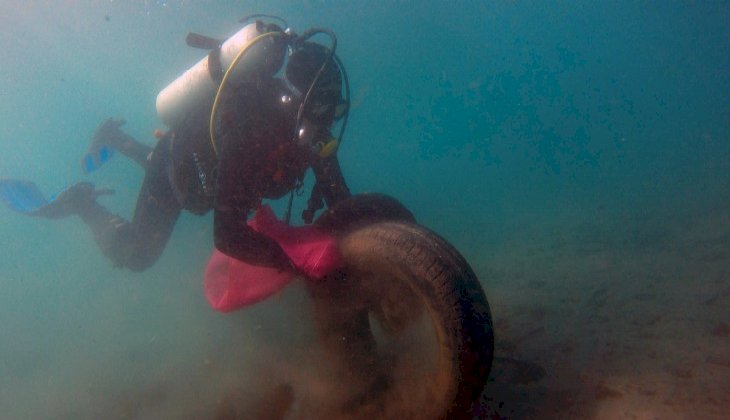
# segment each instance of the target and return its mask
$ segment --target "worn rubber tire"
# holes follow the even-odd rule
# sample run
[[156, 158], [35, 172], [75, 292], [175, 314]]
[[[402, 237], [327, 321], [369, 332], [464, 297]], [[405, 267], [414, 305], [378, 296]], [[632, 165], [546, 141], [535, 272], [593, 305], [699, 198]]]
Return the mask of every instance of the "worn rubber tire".
[[443, 403], [439, 418], [469, 418], [472, 405], [480, 396], [485, 386], [491, 368], [494, 341], [490, 310], [485, 294], [474, 272], [456, 249], [438, 235], [416, 224], [407, 222], [383, 222], [363, 226], [343, 234], [340, 239], [340, 250], [344, 259], [346, 272], [353, 278], [366, 273], [398, 280], [408, 285], [421, 302], [430, 316], [438, 344], [438, 387]]

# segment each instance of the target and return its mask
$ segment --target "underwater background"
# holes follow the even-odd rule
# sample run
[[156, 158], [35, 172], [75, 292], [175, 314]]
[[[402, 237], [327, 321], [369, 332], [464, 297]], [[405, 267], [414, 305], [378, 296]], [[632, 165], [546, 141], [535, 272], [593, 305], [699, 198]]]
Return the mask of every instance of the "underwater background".
[[[33, 179], [48, 195], [84, 178], [117, 193], [99, 200], [116, 212], [130, 218], [143, 173], [120, 156], [86, 177], [78, 164], [98, 123], [109, 117], [126, 117], [125, 131], [152, 145], [152, 130], [162, 127], [154, 111], [156, 93], [205, 55], [183, 43], [189, 30], [224, 39], [239, 29], [238, 18], [253, 12], [283, 16], [297, 32], [316, 26], [331, 28], [338, 36], [338, 53], [349, 73], [353, 98], [349, 124], [339, 155], [346, 179], [354, 192], [377, 191], [393, 195], [409, 207], [421, 223], [440, 233], [461, 251], [478, 274], [493, 310], [497, 356], [489, 383], [475, 417], [642, 419], [722, 418], [730, 409], [730, 5], [726, 1], [567, 2], [511, 1], [1, 1], [0, 10], [0, 177]], [[161, 259], [143, 274], [115, 269], [96, 248], [90, 231], [76, 218], [53, 221], [25, 217], [3, 207], [0, 211], [0, 409], [1, 419], [160, 418], [231, 418], [297, 359], [297, 345], [308, 332], [300, 320], [306, 296], [295, 286], [257, 306], [224, 316], [209, 309], [202, 292], [202, 273], [212, 248], [212, 218], [183, 214]]]

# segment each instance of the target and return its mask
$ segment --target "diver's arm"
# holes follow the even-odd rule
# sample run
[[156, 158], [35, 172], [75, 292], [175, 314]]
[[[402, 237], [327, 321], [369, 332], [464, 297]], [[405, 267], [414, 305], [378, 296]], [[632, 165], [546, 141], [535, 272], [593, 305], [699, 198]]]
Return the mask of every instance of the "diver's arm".
[[293, 267], [289, 259], [279, 245], [272, 239], [252, 229], [245, 223], [249, 212], [260, 204], [259, 184], [260, 170], [255, 158], [256, 154], [242, 149], [223, 140], [220, 145], [217, 180], [215, 192], [214, 215], [214, 238], [216, 248], [228, 256], [257, 265], [286, 269]]
[[264, 189], [264, 158], [275, 145], [275, 138], [271, 138], [271, 127], [279, 127], [282, 123], [284, 115], [280, 103], [280, 95], [273, 94], [280, 90], [273, 84], [278, 82], [266, 79], [229, 91], [230, 96], [224, 96], [221, 104], [220, 115], [228, 115], [227, 125], [221, 129], [216, 140], [218, 147], [218, 160], [215, 191], [214, 216], [214, 236], [216, 248], [228, 256], [258, 265], [286, 269], [293, 269], [293, 264], [278, 244], [272, 239], [250, 228], [246, 222], [249, 212], [259, 206]]
[[321, 195], [328, 207], [331, 207], [341, 200], [351, 196], [340, 167], [336, 154], [323, 159], [318, 159], [311, 165], [317, 181], [317, 185], [320, 190]]
[[218, 250], [229, 256], [255, 265], [271, 267], [283, 270], [292, 270], [293, 266], [288, 257], [277, 243], [272, 239], [251, 229], [246, 222], [246, 212], [220, 210], [216, 208], [214, 215], [214, 229], [215, 245]]
[[330, 208], [340, 201], [351, 196], [351, 194], [342, 174], [336, 154], [327, 158], [314, 160], [311, 165], [315, 175], [316, 181], [307, 204], [307, 208], [302, 213], [302, 220], [308, 224], [312, 223], [316, 212], [324, 206], [323, 199]]

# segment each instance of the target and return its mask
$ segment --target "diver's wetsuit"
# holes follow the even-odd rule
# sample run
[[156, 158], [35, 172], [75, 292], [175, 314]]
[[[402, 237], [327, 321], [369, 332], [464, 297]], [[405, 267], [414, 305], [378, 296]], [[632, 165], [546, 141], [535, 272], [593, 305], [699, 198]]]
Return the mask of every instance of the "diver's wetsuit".
[[279, 198], [297, 186], [308, 167], [312, 167], [317, 181], [316, 188], [328, 206], [350, 195], [335, 155], [322, 159], [308, 149], [295, 144], [292, 139], [299, 101], [280, 79], [271, 78], [252, 82], [230, 89], [230, 94], [223, 97], [218, 114], [216, 129], [217, 158], [211, 145], [206, 122], [189, 119], [185, 127], [174, 127], [160, 140], [148, 159], [145, 176], [132, 221], [128, 222], [112, 214], [95, 202], [79, 214], [94, 232], [95, 239], [104, 252], [116, 265], [139, 271], [146, 269], [158, 259], [170, 235], [181, 210], [185, 209], [196, 214], [204, 214], [212, 208], [214, 212], [214, 235], [216, 248], [229, 256], [258, 265], [287, 269], [293, 266], [277, 243], [247, 226], [246, 221], [249, 212], [258, 207], [263, 198]]

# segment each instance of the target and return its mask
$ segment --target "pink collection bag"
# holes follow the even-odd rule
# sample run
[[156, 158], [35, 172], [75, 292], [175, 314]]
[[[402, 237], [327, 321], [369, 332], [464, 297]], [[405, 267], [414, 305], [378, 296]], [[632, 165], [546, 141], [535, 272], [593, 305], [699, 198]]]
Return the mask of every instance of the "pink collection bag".
[[[277, 293], [294, 279], [294, 273], [273, 268], [257, 266], [232, 258], [215, 249], [206, 267], [204, 278], [204, 292], [209, 303], [216, 311], [229, 312], [259, 302]], [[342, 260], [333, 237], [312, 226], [304, 226], [294, 227], [278, 220], [270, 207], [266, 205], [261, 207], [248, 223], [251, 228], [275, 240], [291, 260], [297, 269], [311, 279], [321, 278], [334, 271], [342, 265]]]

